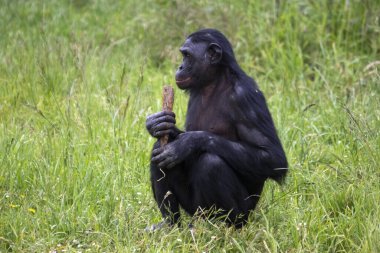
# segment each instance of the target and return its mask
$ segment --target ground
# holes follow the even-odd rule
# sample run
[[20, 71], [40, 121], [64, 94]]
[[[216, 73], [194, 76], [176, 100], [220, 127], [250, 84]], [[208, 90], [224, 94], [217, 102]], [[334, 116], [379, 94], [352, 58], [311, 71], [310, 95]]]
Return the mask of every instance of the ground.
[[[380, 169], [380, 56], [380, 3], [376, 1], [222, 1], [97, 1], [3, 1], [0, 7], [0, 252], [222, 252], [380, 252]], [[160, 214], [154, 202], [149, 183], [149, 152], [154, 141], [145, 130], [145, 117], [161, 108], [161, 90], [164, 84], [174, 84], [174, 72], [180, 61], [179, 47], [187, 34], [204, 27], [212, 27], [222, 30], [231, 41], [242, 68], [257, 80], [266, 97], [290, 164], [290, 173], [283, 187], [270, 181], [266, 186], [261, 200], [246, 227], [238, 231], [210, 221], [196, 221], [193, 237], [187, 227], [150, 233], [142, 231], [147, 225], [160, 221]], [[184, 124], [187, 96], [177, 88], [174, 108], [180, 128]]]

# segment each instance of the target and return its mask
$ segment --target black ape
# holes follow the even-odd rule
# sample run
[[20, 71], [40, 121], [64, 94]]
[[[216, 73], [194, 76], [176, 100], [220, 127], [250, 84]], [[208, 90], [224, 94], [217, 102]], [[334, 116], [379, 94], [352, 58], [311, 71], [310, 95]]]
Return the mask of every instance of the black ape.
[[190, 95], [186, 120], [186, 129], [184, 133], [175, 127], [175, 115], [171, 112], [159, 112], [148, 117], [146, 124], [149, 133], [157, 138], [169, 133], [169, 143], [161, 148], [158, 141], [153, 148], [151, 163], [151, 179], [154, 196], [164, 218], [172, 224], [179, 220], [179, 205], [192, 216], [199, 210], [218, 210], [213, 216], [225, 216], [228, 223], [240, 227], [245, 223], [250, 211], [254, 209], [260, 197], [265, 180], [270, 178], [280, 182], [287, 173], [287, 161], [264, 97], [254, 80], [245, 74], [236, 61], [231, 45], [221, 32], [211, 29], [204, 29], [190, 35], [180, 49], [183, 56], [183, 61], [176, 74], [176, 82], [179, 88], [188, 91]]

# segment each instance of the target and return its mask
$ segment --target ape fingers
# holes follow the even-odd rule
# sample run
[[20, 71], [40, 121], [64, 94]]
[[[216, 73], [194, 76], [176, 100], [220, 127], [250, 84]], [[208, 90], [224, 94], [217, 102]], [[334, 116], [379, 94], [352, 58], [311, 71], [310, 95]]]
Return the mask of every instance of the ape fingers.
[[148, 116], [146, 120], [146, 124], [149, 125], [151, 125], [163, 122], [170, 122], [175, 123], [175, 115], [173, 112], [169, 111], [162, 111]]
[[174, 130], [172, 130], [175, 126], [175, 124], [171, 122], [162, 122], [152, 127], [152, 131], [153, 137], [157, 137], [158, 138], [163, 136], [167, 134], [169, 134]]
[[[146, 122], [146, 127], [151, 136], [158, 138], [168, 133], [169, 133], [173, 132], [173, 128], [175, 128], [175, 124], [176, 122], [174, 113], [169, 111], [163, 111], [151, 115], [147, 117]], [[161, 132], [164, 131], [166, 132]]]
[[154, 149], [152, 152], [152, 156], [151, 161], [156, 164], [157, 164], [159, 168], [165, 168], [161, 165], [165, 164], [165, 160], [167, 157], [167, 155], [165, 151], [164, 147], [159, 147], [161, 148]]
[[152, 157], [151, 161], [156, 164], [160, 168], [173, 168], [177, 163], [178, 165], [177, 157], [174, 152], [173, 148], [167, 147], [159, 147], [161, 148], [154, 149], [152, 152]]

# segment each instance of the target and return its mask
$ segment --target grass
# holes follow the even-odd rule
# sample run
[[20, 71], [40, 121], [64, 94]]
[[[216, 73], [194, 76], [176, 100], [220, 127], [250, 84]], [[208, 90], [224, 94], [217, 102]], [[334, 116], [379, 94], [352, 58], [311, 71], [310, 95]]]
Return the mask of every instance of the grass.
[[[105, 1], [97, 0], [57, 1], [0, 1], [0, 252], [323, 252], [380, 252], [380, 99], [380, 2], [367, 0], [310, 1], [304, 0], [286, 1]], [[168, 83], [174, 84], [173, 73], [180, 60], [178, 49], [186, 35], [202, 27], [214, 27], [223, 31], [230, 39], [242, 68], [257, 80], [266, 97], [290, 163], [290, 174], [285, 185], [281, 187], [268, 181], [258, 208], [251, 214], [249, 225], [238, 231], [210, 221], [197, 221], [194, 238], [186, 229], [163, 230], [152, 234], [141, 231], [145, 226], [161, 219], [151, 193], [149, 182], [149, 153], [154, 140], [148, 136], [144, 125], [146, 116], [160, 110], [162, 85]], [[175, 107], [179, 126], [183, 126], [187, 99], [186, 95], [177, 89]]]

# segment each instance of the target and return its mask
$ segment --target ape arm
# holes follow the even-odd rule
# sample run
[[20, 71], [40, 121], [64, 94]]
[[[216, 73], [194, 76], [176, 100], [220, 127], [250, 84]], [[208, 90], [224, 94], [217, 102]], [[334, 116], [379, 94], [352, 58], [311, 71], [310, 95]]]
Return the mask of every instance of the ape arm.
[[244, 125], [237, 125], [239, 139], [244, 141], [233, 142], [216, 135], [209, 136], [208, 140], [203, 146], [206, 152], [209, 152], [217, 155], [221, 157], [238, 173], [249, 178], [250, 177], [260, 177], [265, 179], [269, 177], [278, 180], [286, 173], [287, 167], [287, 161], [283, 150], [280, 144], [274, 143], [256, 128], [248, 128]]
[[245, 89], [238, 86], [232, 94], [228, 109], [233, 116], [232, 121], [236, 128], [238, 140], [233, 141], [218, 135], [205, 131], [189, 131], [179, 135], [173, 142], [165, 147], [154, 150], [152, 154], [152, 162], [156, 162], [160, 168], [171, 168], [183, 161], [190, 155], [196, 152], [200, 153], [203, 152], [214, 154], [220, 157], [224, 160], [238, 173], [246, 177], [253, 177], [270, 178], [280, 181], [285, 175], [287, 171], [287, 162], [285, 154], [276, 133], [274, 125], [266, 104], [264, 96], [259, 90]]
[[[177, 139], [163, 148], [155, 149], [152, 154], [152, 161], [157, 163], [160, 168], [171, 168], [184, 160], [193, 153], [198, 152], [203, 152], [215, 154], [224, 160], [238, 173], [246, 177], [260, 177], [264, 179], [270, 177], [274, 179], [281, 178], [284, 171], [287, 166], [286, 159], [281, 147], [279, 148], [268, 142], [268, 139], [263, 136], [255, 139], [257, 140], [256, 144], [240, 141], [236, 142], [228, 140], [220, 136], [204, 131], [190, 131], [179, 135]], [[250, 139], [247, 135], [254, 136], [258, 134], [255, 129], [247, 130], [244, 126], [240, 126], [240, 133], [243, 138]]]

